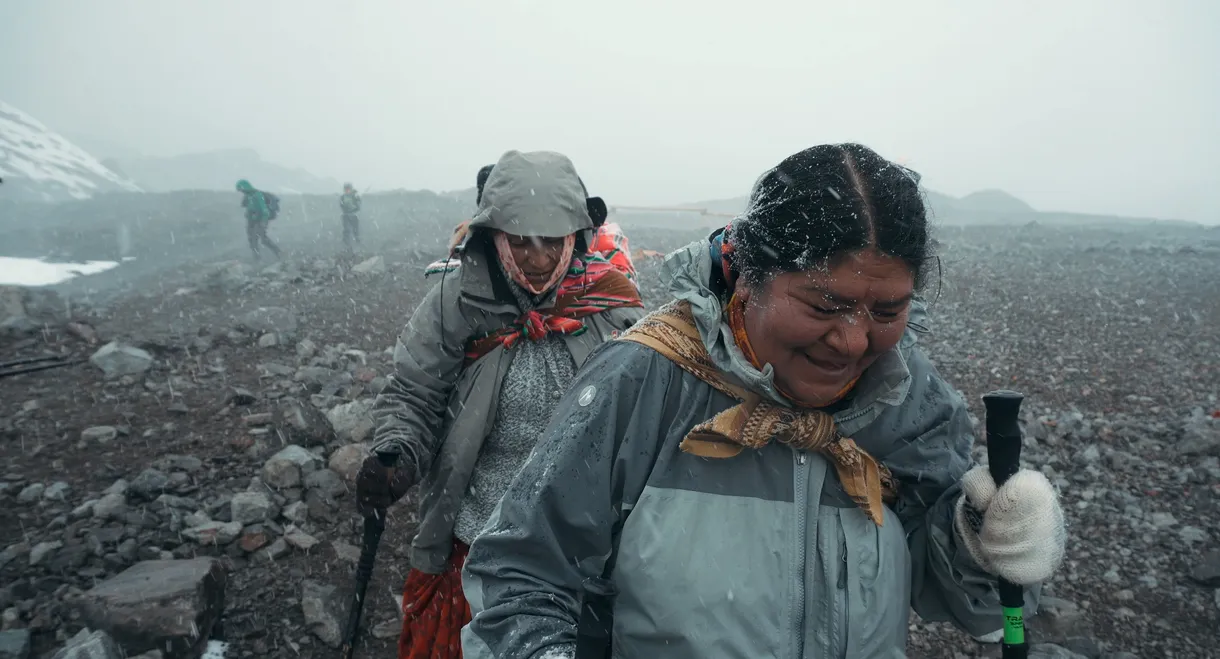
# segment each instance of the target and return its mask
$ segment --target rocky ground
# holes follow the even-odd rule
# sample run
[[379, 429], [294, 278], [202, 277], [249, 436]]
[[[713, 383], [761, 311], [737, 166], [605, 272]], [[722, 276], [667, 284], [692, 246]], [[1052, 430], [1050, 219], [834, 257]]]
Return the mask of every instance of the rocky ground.
[[[0, 595], [0, 658], [49, 656], [68, 643], [119, 644], [130, 655], [196, 656], [206, 639], [224, 640], [230, 657], [329, 657], [336, 653], [358, 554], [360, 523], [352, 508], [351, 477], [372, 427], [366, 409], [388, 374], [390, 345], [427, 286], [421, 272], [431, 252], [386, 245], [354, 258], [301, 249], [262, 271], [236, 260], [164, 270], [120, 297], [81, 301], [76, 287], [71, 307], [44, 293], [7, 290], [0, 362], [55, 354], [83, 362], [0, 379]], [[942, 232], [943, 278], [931, 286], [933, 332], [923, 343], [944, 374], [976, 405], [983, 391], [1004, 387], [1025, 392], [1026, 466], [1043, 470], [1060, 487], [1071, 528], [1067, 563], [1046, 589], [1046, 611], [1030, 624], [1044, 657], [1212, 657], [1220, 634], [1220, 319], [1220, 231], [1195, 229], [1058, 230], [1032, 226], [1016, 229], [959, 229]], [[406, 547], [417, 520], [411, 498], [393, 509], [367, 600], [361, 656], [393, 657], [399, 591], [408, 568]], [[911, 629], [910, 657], [999, 656], [996, 645], [982, 645], [943, 624], [914, 620]], [[629, 227], [634, 246], [666, 251], [700, 234]], [[664, 300], [654, 263], [640, 263], [649, 304]], [[107, 638], [77, 634], [86, 627], [107, 630]]]

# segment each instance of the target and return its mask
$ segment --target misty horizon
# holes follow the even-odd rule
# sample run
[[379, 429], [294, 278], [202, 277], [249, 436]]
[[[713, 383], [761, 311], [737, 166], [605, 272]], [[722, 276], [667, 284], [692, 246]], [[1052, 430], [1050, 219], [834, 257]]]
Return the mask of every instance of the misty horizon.
[[1040, 210], [1220, 223], [1220, 199], [1214, 193], [1220, 149], [1220, 45], [1209, 39], [1220, 25], [1220, 7], [1202, 2], [1087, 2], [963, 8], [947, 1], [886, 8], [884, 16], [870, 15], [870, 5], [810, 6], [795, 2], [765, 2], [712, 14], [692, 3], [620, 3], [606, 10], [523, 0], [486, 6], [467, 1], [419, 9], [386, 2], [347, 7], [322, 2], [212, 3], [194, 6], [123, 0], [104, 4], [16, 3], [0, 30], [0, 97], [63, 135], [103, 141], [145, 156], [160, 157], [238, 148], [254, 149], [268, 162], [365, 187], [450, 191], [471, 188], [475, 170], [509, 149], [560, 151], [570, 156], [594, 193], [626, 205], [690, 203], [742, 196], [760, 173], [795, 151], [816, 143], [858, 141], [921, 172], [927, 188], [957, 197], [997, 188]]

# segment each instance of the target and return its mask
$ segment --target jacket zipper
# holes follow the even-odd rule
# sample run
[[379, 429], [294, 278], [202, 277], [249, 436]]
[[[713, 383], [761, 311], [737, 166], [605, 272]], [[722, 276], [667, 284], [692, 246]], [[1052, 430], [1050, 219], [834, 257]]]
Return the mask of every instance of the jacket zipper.
[[805, 589], [806, 567], [808, 486], [807, 457], [804, 452], [797, 451], [795, 455], [794, 496], [796, 530], [795, 534], [796, 546], [796, 561], [795, 590], [793, 618], [794, 659], [802, 659], [804, 652]]
[[833, 598], [830, 619], [830, 626], [831, 647], [827, 648], [828, 656], [843, 656], [839, 654], [840, 647], [846, 652], [846, 644], [842, 638], [843, 634], [843, 622], [848, 614], [845, 610], [847, 603], [847, 577], [848, 559], [845, 533], [840, 519], [838, 525], [840, 557], [838, 583]]

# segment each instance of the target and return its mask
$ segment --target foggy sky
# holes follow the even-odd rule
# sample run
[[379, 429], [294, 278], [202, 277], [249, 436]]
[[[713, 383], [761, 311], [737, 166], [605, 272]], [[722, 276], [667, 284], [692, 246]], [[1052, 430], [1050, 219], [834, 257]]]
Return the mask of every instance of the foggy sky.
[[376, 188], [456, 189], [472, 186], [476, 169], [509, 148], [558, 150], [570, 155], [592, 192], [618, 204], [683, 202], [745, 194], [757, 175], [789, 154], [817, 142], [860, 141], [923, 172], [928, 187], [955, 195], [1001, 187], [1040, 209], [1220, 221], [1220, 4], [1211, 0], [1074, 0], [1047, 2], [748, 0], [474, 1], [160, 0], [0, 0], [0, 97], [66, 134], [89, 134], [154, 156], [249, 145], [268, 160]]

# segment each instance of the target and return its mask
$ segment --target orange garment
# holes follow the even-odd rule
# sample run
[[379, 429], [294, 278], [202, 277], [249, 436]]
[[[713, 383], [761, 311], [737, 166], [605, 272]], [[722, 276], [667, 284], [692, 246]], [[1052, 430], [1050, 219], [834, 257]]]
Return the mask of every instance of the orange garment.
[[461, 630], [471, 620], [472, 614], [463, 592], [460, 573], [469, 550], [468, 546], [455, 538], [447, 570], [440, 574], [428, 574], [412, 568], [405, 582], [403, 596], [403, 625], [398, 648], [398, 659], [462, 659], [460, 638]]

